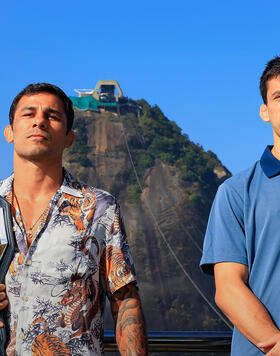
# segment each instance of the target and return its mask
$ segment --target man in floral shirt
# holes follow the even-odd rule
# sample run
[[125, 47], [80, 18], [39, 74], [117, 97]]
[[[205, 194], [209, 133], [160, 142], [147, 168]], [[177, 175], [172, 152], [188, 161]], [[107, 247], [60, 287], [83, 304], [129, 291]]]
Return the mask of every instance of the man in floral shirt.
[[28, 85], [14, 100], [10, 109], [10, 124], [5, 129], [4, 133], [7, 141], [14, 144], [14, 174], [0, 184], [0, 194], [8, 200], [11, 206], [16, 243], [16, 250], [5, 281], [6, 286], [0, 285], [0, 309], [4, 309], [9, 304], [7, 315], [9, 327], [9, 338], [6, 350], [7, 355], [102, 355], [103, 317], [105, 294], [109, 298], [116, 327], [116, 337], [121, 355], [146, 355], [146, 336], [140, 300], [137, 291], [134, 269], [117, 201], [108, 193], [89, 186], [74, 179], [62, 166], [62, 154], [65, 147], [70, 147], [74, 139], [74, 134], [71, 129], [74, 115], [71, 102], [62, 90], [55, 86], [45, 83]]

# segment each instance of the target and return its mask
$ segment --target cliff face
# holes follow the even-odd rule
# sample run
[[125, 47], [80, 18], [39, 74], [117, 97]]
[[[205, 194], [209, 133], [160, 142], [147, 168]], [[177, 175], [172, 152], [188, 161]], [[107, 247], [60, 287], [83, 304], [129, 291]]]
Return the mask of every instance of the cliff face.
[[[75, 111], [75, 120], [76, 142], [72, 148], [65, 152], [64, 165], [75, 176], [89, 184], [108, 191], [117, 197], [120, 203], [130, 245], [134, 258], [138, 284], [143, 304], [148, 330], [222, 330], [227, 328], [207, 304], [197, 290], [196, 284], [213, 304], [213, 279], [203, 275], [199, 268], [203, 238], [209, 211], [213, 198], [219, 184], [230, 175], [213, 153], [204, 151], [200, 146], [192, 143], [185, 135], [181, 135], [180, 130], [175, 124], [168, 121], [158, 109], [154, 110], [144, 101], [144, 115], [138, 118], [133, 114], [118, 115], [111, 113], [100, 113]], [[166, 125], [166, 132], [162, 129]]]

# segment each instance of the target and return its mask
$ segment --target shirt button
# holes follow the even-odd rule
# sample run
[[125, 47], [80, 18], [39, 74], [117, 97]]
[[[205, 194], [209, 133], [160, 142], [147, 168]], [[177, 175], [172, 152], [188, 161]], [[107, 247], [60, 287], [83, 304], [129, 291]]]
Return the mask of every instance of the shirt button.
[[29, 297], [27, 296], [23, 296], [23, 298], [21, 298], [25, 301], [28, 301], [29, 299]]
[[27, 260], [26, 264], [29, 266], [33, 265], [32, 264], [32, 260]]
[[23, 333], [22, 332], [19, 336], [21, 340], [22, 338], [22, 341], [25, 337]]
[[12, 228], [15, 233], [17, 230], [17, 229], [14, 225], [13, 228]]

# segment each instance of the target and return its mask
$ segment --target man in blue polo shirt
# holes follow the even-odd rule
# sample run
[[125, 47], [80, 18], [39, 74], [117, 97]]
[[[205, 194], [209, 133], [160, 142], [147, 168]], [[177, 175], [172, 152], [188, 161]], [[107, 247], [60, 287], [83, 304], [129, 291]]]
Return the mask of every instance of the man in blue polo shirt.
[[216, 293], [215, 299], [217, 304], [235, 326], [232, 344], [232, 355], [239, 356], [264, 355], [280, 355], [280, 228], [280, 57], [276, 57], [267, 64], [260, 81], [260, 90], [264, 102], [260, 109], [260, 116], [266, 122], [270, 122], [273, 132], [274, 145], [266, 148], [260, 160], [249, 169], [234, 176], [223, 183], [219, 188], [211, 211], [205, 238], [201, 265], [203, 272], [215, 274]]

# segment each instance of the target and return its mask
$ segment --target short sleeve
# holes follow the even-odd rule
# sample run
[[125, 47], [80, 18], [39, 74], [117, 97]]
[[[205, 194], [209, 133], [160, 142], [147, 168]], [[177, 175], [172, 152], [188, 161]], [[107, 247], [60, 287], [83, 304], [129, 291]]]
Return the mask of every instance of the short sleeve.
[[213, 265], [220, 262], [234, 262], [248, 265], [248, 262], [246, 250], [246, 244], [244, 222], [244, 205], [242, 191], [239, 191], [226, 181], [219, 188], [214, 201], [210, 214], [205, 237], [204, 242], [202, 260], [201, 258], [200, 266], [205, 273], [213, 274]]
[[109, 208], [107, 217], [110, 219], [110, 228], [107, 232], [106, 243], [101, 259], [101, 277], [103, 286], [105, 287], [106, 293], [109, 297], [116, 291], [122, 287], [132, 282], [136, 281], [134, 266], [127, 239], [125, 229], [118, 204], [114, 204]]

